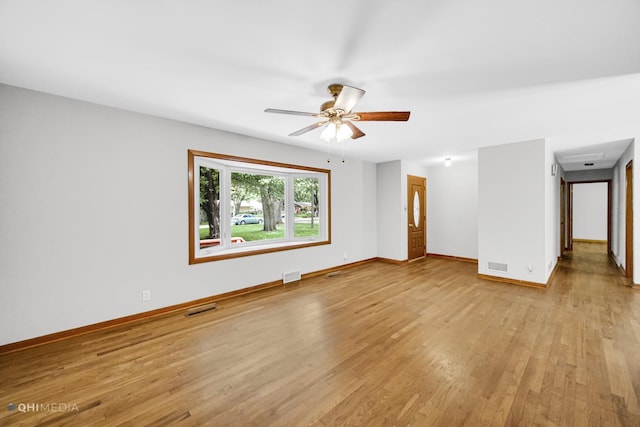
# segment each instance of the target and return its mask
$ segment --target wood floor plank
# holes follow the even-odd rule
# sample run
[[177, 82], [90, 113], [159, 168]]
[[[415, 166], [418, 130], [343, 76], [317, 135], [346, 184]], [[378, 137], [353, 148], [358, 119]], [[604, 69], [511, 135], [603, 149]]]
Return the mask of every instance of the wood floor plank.
[[399, 266], [376, 261], [356, 266], [331, 277], [320, 276], [219, 302], [215, 310], [189, 317], [177, 312], [151, 320], [120, 326], [0, 356], [0, 397], [0, 425], [93, 425], [334, 426], [338, 425], [397, 426], [529, 426], [640, 425], [640, 293], [633, 291], [606, 254], [605, 245], [580, 243], [561, 261], [550, 288], [545, 290], [484, 281], [476, 277], [476, 264], [432, 257]]

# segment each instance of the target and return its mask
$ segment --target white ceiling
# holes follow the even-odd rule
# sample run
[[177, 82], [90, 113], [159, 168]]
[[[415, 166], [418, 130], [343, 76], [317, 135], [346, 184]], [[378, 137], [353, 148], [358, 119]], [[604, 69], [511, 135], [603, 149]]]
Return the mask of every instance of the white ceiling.
[[286, 135], [311, 123], [314, 118], [263, 113], [266, 107], [316, 112], [322, 102], [330, 99], [325, 86], [334, 82], [350, 84], [368, 91], [354, 110], [361, 111], [411, 110], [410, 122], [363, 122], [359, 126], [368, 135], [345, 145], [346, 155], [376, 162], [403, 158], [431, 162], [486, 146], [546, 137], [553, 148], [566, 151], [597, 144], [621, 141], [640, 135], [640, 0], [488, 0], [473, 3], [453, 0], [417, 1], [327, 0], [320, 2], [293, 1], [113, 0], [0, 0], [0, 82], [318, 150], [327, 150], [317, 130], [297, 138]]

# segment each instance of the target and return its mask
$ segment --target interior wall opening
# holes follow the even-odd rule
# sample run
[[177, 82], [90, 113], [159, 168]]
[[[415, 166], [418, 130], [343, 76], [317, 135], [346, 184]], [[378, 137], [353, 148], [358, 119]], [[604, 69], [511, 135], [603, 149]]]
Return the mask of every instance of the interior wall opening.
[[581, 242], [606, 245], [607, 254], [611, 254], [611, 223], [612, 197], [611, 180], [602, 180], [600, 181], [576, 182], [569, 182], [568, 202], [569, 206], [567, 210], [569, 227], [568, 228], [568, 240], [566, 250], [573, 250], [573, 242]]

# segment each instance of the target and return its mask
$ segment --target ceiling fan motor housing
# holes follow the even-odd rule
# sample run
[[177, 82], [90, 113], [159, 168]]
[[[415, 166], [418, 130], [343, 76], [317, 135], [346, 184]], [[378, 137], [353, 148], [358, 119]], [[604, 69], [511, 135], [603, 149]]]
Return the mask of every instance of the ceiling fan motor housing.
[[323, 103], [320, 108], [320, 111], [323, 112], [334, 107], [336, 99], [341, 92], [343, 88], [343, 84], [330, 84], [327, 88], [329, 92], [332, 96], [333, 98], [334, 99]]
[[335, 101], [336, 100], [332, 100], [323, 103], [320, 108], [320, 111], [323, 112], [334, 107]]

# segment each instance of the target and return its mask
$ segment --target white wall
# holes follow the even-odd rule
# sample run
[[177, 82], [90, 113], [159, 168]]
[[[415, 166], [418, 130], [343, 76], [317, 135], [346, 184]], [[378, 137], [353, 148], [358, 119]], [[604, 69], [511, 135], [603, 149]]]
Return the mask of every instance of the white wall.
[[429, 176], [427, 192], [427, 249], [428, 253], [478, 259], [478, 167], [477, 152], [465, 158], [461, 159], [454, 159], [451, 165], [447, 167], [443, 165], [429, 167]]
[[378, 240], [378, 257], [399, 261], [407, 260], [408, 256], [407, 217], [407, 175], [426, 177], [427, 168], [419, 163], [402, 160], [396, 160], [377, 164], [377, 176]]
[[[628, 151], [631, 156], [632, 147], [630, 146], [618, 161], [613, 169], [612, 188], [611, 236], [611, 240], [610, 244], [612, 253], [618, 265], [624, 268], [624, 260], [620, 258], [621, 252], [625, 250], [620, 243], [624, 241], [625, 230], [621, 225], [624, 224], [624, 207], [625, 203], [624, 198], [624, 176], [619, 165], [622, 159]], [[624, 258], [624, 251], [621, 256]]]
[[598, 182], [596, 183], [577, 183], [573, 184], [573, 239], [579, 239], [607, 241], [607, 235], [608, 186], [607, 182]]
[[579, 182], [600, 181], [609, 180], [613, 178], [613, 169], [594, 169], [596, 170], [588, 169], [590, 170], [569, 171], [565, 173], [565, 180], [568, 182]]
[[[12, 87], [0, 84], [0, 326], [0, 345], [198, 299], [280, 279], [283, 271], [299, 270], [303, 273], [375, 257], [378, 243], [371, 224], [376, 224], [376, 167], [372, 164], [349, 159], [327, 165], [324, 153], [317, 152]], [[188, 266], [187, 148], [332, 169], [332, 244]], [[152, 290], [152, 301], [141, 303], [142, 289]]]
[[[546, 195], [548, 185], [546, 175], [548, 159], [544, 139], [483, 148], [478, 151], [478, 244], [478, 273], [483, 274], [538, 283], [546, 283], [547, 232]], [[490, 261], [508, 265], [508, 272], [501, 272], [487, 269]]]
[[632, 142], [622, 155], [616, 164], [613, 169], [612, 192], [612, 224], [611, 249], [618, 265], [624, 270], [626, 267], [626, 223], [625, 219], [626, 215], [626, 165], [633, 159], [635, 142]]
[[552, 165], [557, 164], [557, 160], [549, 145], [545, 143], [545, 162], [544, 166], [545, 188], [544, 210], [545, 214], [545, 262], [544, 267], [545, 271], [544, 282], [547, 282], [558, 262], [558, 258], [561, 254], [560, 249], [560, 182], [561, 174], [556, 172], [556, 175], [552, 175]]
[[401, 163], [399, 160], [387, 162], [377, 164], [377, 217], [378, 221], [377, 226], [377, 252], [379, 257], [395, 260], [402, 260], [406, 259], [406, 249], [402, 245], [401, 234], [405, 232], [403, 226], [402, 196], [399, 190], [401, 187]]
[[[378, 236], [376, 232], [378, 223], [377, 212], [377, 189], [375, 185], [377, 181], [377, 171], [376, 164], [371, 163], [348, 160], [347, 169], [349, 173], [357, 173], [356, 177], [358, 193], [352, 196], [351, 203], [346, 205], [347, 210], [351, 209], [358, 215], [362, 214], [366, 220], [360, 221], [358, 225], [352, 220], [351, 225], [355, 230], [354, 236], [358, 236], [360, 242], [348, 242], [343, 239], [345, 248], [346, 248], [347, 258], [344, 262], [348, 263], [377, 256], [377, 246]], [[344, 207], [334, 207], [335, 212], [344, 212]], [[336, 216], [336, 220], [343, 221], [343, 219]], [[349, 253], [350, 249], [354, 253]]]

